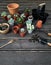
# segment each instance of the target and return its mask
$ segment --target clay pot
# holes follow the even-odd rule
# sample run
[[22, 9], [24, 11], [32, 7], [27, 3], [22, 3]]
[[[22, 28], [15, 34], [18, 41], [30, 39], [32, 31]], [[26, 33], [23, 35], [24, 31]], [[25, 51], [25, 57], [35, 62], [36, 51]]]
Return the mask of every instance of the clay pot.
[[19, 4], [15, 3], [10, 3], [12, 4], [8, 4], [7, 7], [11, 15], [13, 15], [18, 12]]
[[20, 35], [22, 37], [26, 36], [25, 35], [25, 32], [21, 32]]
[[14, 26], [13, 29], [13, 31], [16, 35], [19, 31], [19, 27], [18, 26]]
[[20, 31], [20, 36], [23, 37], [25, 36], [26, 32], [24, 28], [21, 28]]
[[37, 25], [36, 23], [36, 27], [40, 29], [41, 27], [42, 29], [42, 20], [38, 20]]

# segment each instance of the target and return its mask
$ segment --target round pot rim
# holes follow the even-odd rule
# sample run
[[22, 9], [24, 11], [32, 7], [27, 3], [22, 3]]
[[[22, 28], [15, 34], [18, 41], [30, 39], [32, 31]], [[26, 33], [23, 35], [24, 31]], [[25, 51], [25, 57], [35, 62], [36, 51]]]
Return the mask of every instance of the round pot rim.
[[[19, 8], [19, 4], [15, 3], [11, 3], [7, 5], [7, 8], [14, 9]], [[9, 7], [9, 5], [16, 5], [18, 6], [13, 8]]]

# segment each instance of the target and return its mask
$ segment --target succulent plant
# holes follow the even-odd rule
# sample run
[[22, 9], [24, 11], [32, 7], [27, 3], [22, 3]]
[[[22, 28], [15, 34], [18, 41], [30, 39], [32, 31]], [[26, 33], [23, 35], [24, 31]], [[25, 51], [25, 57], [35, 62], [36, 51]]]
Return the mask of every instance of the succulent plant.
[[7, 19], [8, 21], [11, 17], [11, 15], [7, 15]]
[[23, 11], [25, 12], [29, 12], [32, 11], [28, 8], [27, 8]]
[[8, 22], [10, 25], [14, 25], [14, 19], [12, 18], [11, 17], [8, 21]]
[[23, 12], [20, 16], [21, 18], [25, 18], [26, 17]]
[[17, 18], [17, 23], [20, 24], [18, 23], [23, 23], [23, 19], [20, 17]]
[[19, 13], [15, 14], [14, 13], [14, 17], [18, 17], [19, 15]]
[[1, 16], [6, 16], [7, 14], [5, 11], [1, 13]]

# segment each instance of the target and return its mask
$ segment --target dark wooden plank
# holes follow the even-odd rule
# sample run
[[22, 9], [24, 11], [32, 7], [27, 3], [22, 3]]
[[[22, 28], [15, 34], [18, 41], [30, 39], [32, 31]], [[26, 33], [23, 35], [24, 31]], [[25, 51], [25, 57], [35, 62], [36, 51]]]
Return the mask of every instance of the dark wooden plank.
[[51, 65], [51, 52], [40, 52], [26, 51], [0, 51], [0, 64], [3, 65]]
[[[41, 0], [43, 1], [39, 0], [41, 1], [37, 0], [31, 0], [33, 1], [29, 0], [28, 1], [26, 0], [10, 0], [12, 1], [8, 0], [2, 0], [4, 1], [0, 2], [0, 7], [3, 6], [4, 7], [5, 6], [6, 8], [7, 4], [15, 2], [20, 4], [20, 9], [22, 6], [22, 8], [27, 7], [31, 7], [32, 8], [37, 7], [37, 5], [43, 2], [47, 3], [46, 6], [47, 11], [48, 9], [51, 10], [50, 4], [51, 6], [51, 1], [49, 0], [50, 1], [46, 0]], [[24, 7], [23, 6], [24, 4]]]

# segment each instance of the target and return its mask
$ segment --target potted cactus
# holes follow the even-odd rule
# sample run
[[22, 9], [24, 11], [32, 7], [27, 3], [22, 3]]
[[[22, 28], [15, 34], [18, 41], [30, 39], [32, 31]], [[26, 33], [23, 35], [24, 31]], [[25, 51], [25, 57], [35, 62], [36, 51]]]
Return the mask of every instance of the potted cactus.
[[1, 15], [6, 21], [7, 19], [7, 13], [5, 11], [1, 13]]
[[27, 29], [29, 34], [31, 34], [32, 33], [34, 29], [34, 25], [31, 25], [31, 27]]
[[20, 36], [23, 37], [25, 36], [26, 32], [24, 28], [21, 28], [20, 31]]
[[31, 21], [30, 23], [27, 19], [26, 24], [27, 30], [30, 35], [34, 29], [34, 24], [33, 26]]

